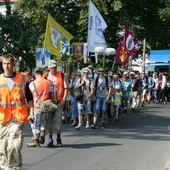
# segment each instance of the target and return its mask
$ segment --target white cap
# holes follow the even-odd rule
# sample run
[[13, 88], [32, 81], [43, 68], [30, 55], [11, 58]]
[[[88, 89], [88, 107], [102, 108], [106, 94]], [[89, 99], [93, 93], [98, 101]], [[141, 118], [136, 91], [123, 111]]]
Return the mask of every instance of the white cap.
[[49, 68], [56, 67], [57, 66], [57, 62], [54, 60], [49, 60], [48, 66]]

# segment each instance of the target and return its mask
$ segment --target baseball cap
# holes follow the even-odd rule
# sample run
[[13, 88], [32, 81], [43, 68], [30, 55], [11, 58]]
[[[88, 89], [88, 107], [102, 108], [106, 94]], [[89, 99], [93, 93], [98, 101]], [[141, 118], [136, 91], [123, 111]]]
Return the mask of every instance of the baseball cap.
[[56, 67], [57, 66], [57, 62], [54, 60], [49, 60], [48, 67], [49, 68]]

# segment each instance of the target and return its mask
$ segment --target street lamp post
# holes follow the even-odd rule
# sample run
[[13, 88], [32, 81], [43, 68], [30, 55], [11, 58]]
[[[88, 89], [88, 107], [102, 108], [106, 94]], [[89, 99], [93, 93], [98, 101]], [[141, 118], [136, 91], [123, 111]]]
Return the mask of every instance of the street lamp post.
[[95, 60], [97, 64], [98, 62], [98, 55], [103, 55], [103, 68], [105, 64], [104, 65], [105, 61], [105, 48], [103, 47], [95, 47]]
[[[116, 50], [113, 48], [107, 48], [105, 52], [106, 54], [106, 56], [114, 56], [116, 54]], [[111, 69], [113, 72], [114, 65], [116, 60], [115, 59], [114, 57], [113, 66], [112, 64], [112, 69]]]
[[113, 48], [106, 48], [106, 49], [103, 47], [96, 47], [95, 50], [95, 57], [97, 61], [98, 55], [103, 55], [103, 67], [105, 67], [105, 57], [108, 56], [114, 56], [116, 52], [117, 51]]

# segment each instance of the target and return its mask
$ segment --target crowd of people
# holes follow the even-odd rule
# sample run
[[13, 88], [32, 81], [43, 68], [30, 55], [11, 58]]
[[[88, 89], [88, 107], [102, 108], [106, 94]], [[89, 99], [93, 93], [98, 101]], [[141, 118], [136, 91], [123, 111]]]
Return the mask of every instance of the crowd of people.
[[[106, 72], [105, 68], [101, 67], [95, 68], [91, 65], [85, 67], [80, 70], [73, 70], [68, 77], [60, 71], [57, 70], [57, 62], [54, 60], [50, 60], [47, 69], [39, 68], [35, 69], [33, 76], [27, 77], [25, 74], [16, 72], [14, 58], [12, 55], [6, 54], [2, 56], [2, 66], [4, 71], [0, 76], [0, 144], [1, 142], [0, 149], [0, 169], [21, 169], [22, 165], [22, 158], [21, 151], [23, 144], [23, 129], [24, 125], [28, 120], [30, 123], [30, 127], [32, 130], [32, 140], [26, 145], [29, 147], [39, 147], [40, 145], [45, 143], [45, 137], [48, 132], [48, 140], [47, 147], [53, 147], [55, 142], [58, 147], [62, 146], [61, 132], [62, 124], [70, 117], [69, 121], [71, 128], [75, 128], [75, 130], [80, 130], [83, 128], [89, 129], [104, 128], [114, 122], [120, 121], [119, 114], [122, 112], [126, 113], [130, 111], [133, 112], [139, 107], [144, 107], [146, 103], [152, 102], [166, 104], [169, 98], [170, 81], [168, 73], [160, 73], [130, 72], [126, 71], [122, 72], [118, 71], [112, 71]], [[52, 100], [50, 102], [58, 108], [48, 113], [42, 112], [40, 108], [42, 101]], [[54, 142], [54, 136], [56, 132], [56, 139]], [[29, 109], [29, 115], [28, 112], [27, 106]]]
[[[141, 72], [127, 72], [129, 71], [121, 72], [120, 71], [114, 72], [110, 71], [107, 73], [103, 67], [98, 68], [98, 73], [90, 64], [89, 66], [80, 70], [71, 73], [71, 78], [69, 84], [69, 89], [75, 89], [81, 86], [84, 90], [84, 97], [79, 101], [76, 100], [74, 94], [70, 95], [71, 118], [72, 122], [71, 126], [75, 126], [75, 129], [80, 130], [82, 127], [82, 122], [86, 121], [85, 128], [91, 128], [96, 129], [97, 123], [104, 128], [106, 124], [110, 124], [113, 119], [118, 122], [119, 113], [123, 111], [125, 113], [129, 110], [134, 112], [137, 107], [144, 107], [147, 101], [148, 105], [151, 101], [157, 103], [161, 103], [166, 104], [169, 98], [169, 82], [170, 82], [168, 73], [159, 73], [147, 72], [149, 73]], [[91, 125], [89, 125], [90, 120], [88, 120], [93, 116], [93, 120]]]

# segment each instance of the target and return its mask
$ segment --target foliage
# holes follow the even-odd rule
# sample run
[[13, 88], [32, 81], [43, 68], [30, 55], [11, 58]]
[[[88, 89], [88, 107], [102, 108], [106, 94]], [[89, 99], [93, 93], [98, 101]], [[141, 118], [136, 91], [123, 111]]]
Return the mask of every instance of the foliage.
[[[8, 0], [6, 0], [7, 14], [4, 16], [0, 14], [0, 23], [1, 27], [0, 32], [0, 53], [6, 51], [14, 54], [21, 64], [24, 70], [28, 66], [31, 68], [35, 67], [35, 51], [36, 47], [42, 47], [44, 38], [48, 13], [50, 13], [52, 17], [74, 36], [72, 42], [87, 42], [88, 7], [89, 0], [23, 0], [19, 0], [15, 10], [11, 11]], [[105, 20], [108, 26], [104, 33], [107, 44], [108, 42], [108, 47], [112, 47], [116, 49], [121, 38], [117, 33], [127, 26], [130, 30], [141, 43], [142, 44], [143, 39], [146, 38], [148, 49], [169, 49], [170, 47], [169, 41], [170, 37], [170, 8], [166, 6], [164, 0], [114, 0], [93, 0], [93, 2], [98, 9]], [[106, 57], [106, 66], [111, 68], [113, 61], [112, 57]], [[76, 66], [77, 64], [74, 58], [70, 57], [68, 62], [72, 65]], [[82, 59], [80, 62], [80, 67], [84, 66]], [[94, 66], [102, 65], [102, 59], [100, 59], [99, 64]]]

